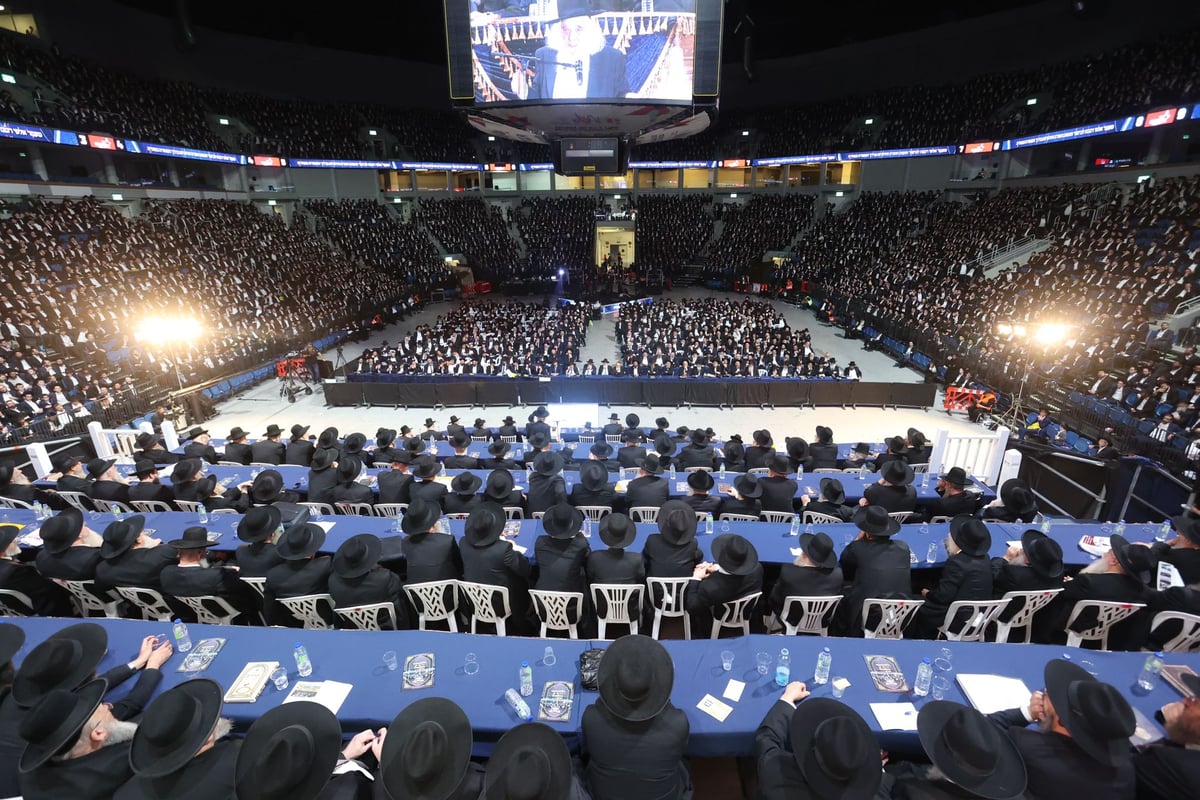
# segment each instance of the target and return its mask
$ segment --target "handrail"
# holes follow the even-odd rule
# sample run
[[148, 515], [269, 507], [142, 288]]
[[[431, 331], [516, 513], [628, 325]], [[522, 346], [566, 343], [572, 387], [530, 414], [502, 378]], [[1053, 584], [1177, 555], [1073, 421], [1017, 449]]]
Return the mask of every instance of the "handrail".
[[1169, 519], [1175, 514], [1174, 510], [1163, 511], [1136, 493], [1136, 488], [1143, 470], [1149, 468], [1159, 475], [1174, 483], [1190, 494], [1192, 488], [1191, 484], [1184, 482], [1159, 465], [1139, 463], [1135, 469], [1134, 474], [1130, 482], [1118, 519], [1124, 520], [1131, 500], [1135, 500], [1141, 505], [1158, 513]]
[[1198, 306], [1200, 306], [1200, 296], [1197, 296], [1184, 301], [1179, 304], [1172, 313], [1172, 317], [1177, 317], [1189, 312]]
[[1037, 240], [1031, 235], [1027, 235], [1019, 239], [1011, 241], [1006, 245], [995, 248], [988, 252], [982, 253], [964, 264], [969, 267], [981, 264], [985, 259], [993, 261], [999, 260]]

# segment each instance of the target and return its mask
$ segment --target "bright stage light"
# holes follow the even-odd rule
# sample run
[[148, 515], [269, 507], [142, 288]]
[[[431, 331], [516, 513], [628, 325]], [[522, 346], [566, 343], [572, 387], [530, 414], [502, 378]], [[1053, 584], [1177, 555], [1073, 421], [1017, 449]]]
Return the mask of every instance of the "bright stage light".
[[164, 316], [160, 317], [149, 317], [143, 320], [135, 336], [139, 341], [167, 344], [190, 342], [198, 338], [203, 331], [203, 327], [199, 320], [192, 317], [182, 316]]
[[1013, 325], [1006, 323], [998, 323], [996, 326], [996, 334], [1003, 336], [1010, 336], [1013, 332]]
[[1066, 339], [1070, 330], [1067, 325], [1056, 323], [1047, 323], [1039, 326], [1037, 330], [1036, 337], [1037, 341], [1044, 346], [1048, 346], [1060, 343]]

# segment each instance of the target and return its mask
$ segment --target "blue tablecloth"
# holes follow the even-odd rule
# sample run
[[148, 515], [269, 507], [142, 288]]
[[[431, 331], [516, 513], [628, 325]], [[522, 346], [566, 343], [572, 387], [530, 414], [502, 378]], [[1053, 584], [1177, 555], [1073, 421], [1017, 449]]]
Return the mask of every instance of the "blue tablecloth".
[[[291, 652], [295, 641], [304, 643], [315, 668], [310, 680], [332, 679], [354, 685], [339, 713], [346, 734], [389, 724], [396, 713], [415, 700], [434, 695], [446, 697], [462, 706], [472, 721], [478, 755], [486, 754], [495, 740], [519, 721], [503, 699], [504, 690], [516, 687], [519, 663], [527, 659], [533, 667], [536, 701], [546, 680], [575, 680], [578, 699], [568, 722], [552, 725], [575, 743], [580, 734], [581, 710], [598, 696], [578, 687], [578, 654], [590, 647], [605, 647], [608, 643], [410, 631], [390, 632], [342, 632], [190, 625], [191, 641], [220, 636], [228, 640], [203, 677], [213, 678], [227, 689], [247, 661], [274, 660], [288, 667], [291, 682], [297, 679]], [[752, 753], [754, 731], [781, 691], [773, 682], [774, 664], [766, 677], [755, 672], [755, 653], [765, 652], [775, 659], [783, 646], [790, 650], [792, 679], [810, 682], [820, 647], [830, 646], [833, 656], [831, 674], [851, 681], [843, 700], [856, 709], [877, 732], [883, 747], [898, 752], [919, 750], [915, 732], [882, 732], [868, 704], [914, 701], [918, 707], [928, 700], [876, 691], [863, 658], [867, 655], [892, 655], [911, 684], [920, 659], [948, 646], [955, 673], [990, 673], [1021, 678], [1030, 690], [1041, 689], [1043, 664], [1065, 654], [1120, 690], [1149, 719], [1160, 706], [1179, 699], [1179, 694], [1163, 681], [1143, 696], [1131, 691], [1145, 654], [1093, 652], [1053, 646], [807, 638], [757, 635], [717, 641], [664, 641], [676, 665], [672, 702], [687, 714], [691, 727], [689, 753], [694, 756], [732, 756]], [[154, 633], [171, 635], [168, 624], [123, 620], [96, 620], [109, 631], [109, 649], [98, 668], [102, 671], [132, 659], [143, 636]], [[405, 691], [401, 671], [388, 672], [380, 659], [385, 650], [394, 650], [400, 658], [417, 653], [434, 652], [437, 668], [433, 688]], [[721, 697], [730, 678], [747, 682], [745, 690], [726, 721], [720, 723], [695, 707], [705, 694]], [[223, 711], [242, 728], [282, 701], [286, 694], [268, 686], [254, 704], [228, 704]], [[19, 664], [29, 649], [57, 630], [79, 620], [40, 618], [12, 620], [27, 631], [26, 643], [14, 660]], [[176, 671], [181, 659], [177, 654], [165, 665], [163, 690], [192, 677]], [[1166, 661], [1200, 669], [1200, 654], [1172, 655]], [[481, 669], [471, 677], [461, 669], [468, 652], [475, 653]], [[732, 672], [722, 672], [719, 653], [726, 648], [735, 654]], [[552, 644], [558, 662], [549, 668], [541, 663], [545, 645]], [[815, 697], [830, 697], [831, 686], [810, 686]], [[966, 702], [955, 683], [946, 698]], [[125, 692], [123, 687], [110, 695], [113, 700]]]

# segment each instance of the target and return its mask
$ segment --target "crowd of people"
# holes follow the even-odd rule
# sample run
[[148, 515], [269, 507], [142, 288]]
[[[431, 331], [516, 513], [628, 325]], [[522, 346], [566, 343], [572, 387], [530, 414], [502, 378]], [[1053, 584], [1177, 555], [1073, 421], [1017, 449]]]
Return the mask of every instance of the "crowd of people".
[[750, 266], [759, 262], [767, 251], [786, 251], [798, 233], [806, 229], [812, 220], [816, 197], [812, 194], [793, 194], [778, 194], [754, 195], [744, 204], [733, 202], [723, 203], [716, 213], [722, 224], [720, 236], [711, 243], [706, 254], [706, 273], [730, 277], [746, 274]]
[[413, 221], [424, 224], [448, 252], [464, 254], [475, 273], [476, 280], [491, 280], [522, 279], [521, 262], [516, 244], [510, 232], [507, 216], [499, 208], [478, 197], [439, 199], [422, 199], [413, 213]]
[[385, 205], [369, 199], [353, 200], [306, 200], [303, 209], [316, 218], [315, 233], [328, 239], [346, 255], [369, 266], [400, 275], [410, 284], [424, 288], [452, 286], [451, 275], [428, 237], [413, 220], [405, 221], [392, 215]]
[[423, 376], [442, 375], [546, 376], [563, 375], [579, 358], [580, 349], [586, 342], [587, 327], [592, 315], [590, 307], [578, 303], [549, 308], [544, 305], [484, 300], [465, 302], [437, 319], [433, 325], [420, 325], [395, 344], [366, 349], [354, 368], [356, 372]]
[[693, 262], [708, 243], [712, 235], [713, 221], [711, 214], [712, 196], [708, 194], [670, 195], [645, 194], [637, 199], [635, 221], [636, 263], [642, 274], [651, 269], [661, 270], [667, 275], [676, 274], [683, 266]]

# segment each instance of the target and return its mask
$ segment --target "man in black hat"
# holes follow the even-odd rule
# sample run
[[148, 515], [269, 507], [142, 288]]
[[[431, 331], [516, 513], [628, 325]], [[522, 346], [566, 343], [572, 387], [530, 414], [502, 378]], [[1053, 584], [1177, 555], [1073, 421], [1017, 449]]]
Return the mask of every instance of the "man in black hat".
[[590, 549], [588, 541], [582, 534], [584, 515], [577, 509], [565, 503], [559, 503], [548, 509], [542, 520], [544, 534], [537, 537], [534, 548], [539, 574], [535, 588], [541, 590], [585, 593], [585, 607], [583, 625], [590, 610], [586, 597], [587, 589], [585, 569]]
[[397, 430], [382, 428], [377, 429], [375, 440], [375, 449], [373, 453], [373, 462], [375, 466], [382, 466], [393, 461], [395, 456], [402, 451], [394, 446], [397, 435]]
[[220, 459], [216, 451], [211, 445], [211, 436], [207, 430], [199, 427], [194, 427], [184, 437], [188, 443], [184, 448], [184, 458], [200, 459], [210, 464], [217, 464]]
[[[983, 601], [992, 599], [992, 571], [988, 555], [991, 544], [991, 535], [985, 523], [965, 514], [953, 518], [950, 524], [950, 533], [944, 544], [949, 557], [943, 567], [938, 584], [932, 589], [925, 588], [920, 591], [926, 602], [918, 611], [905, 636], [911, 638], [937, 638], [939, 626], [943, 625], [947, 611], [952, 603], [958, 601]], [[969, 614], [960, 612], [947, 625], [948, 631], [957, 633], [969, 619]]]
[[[583, 800], [587, 795], [575, 774], [569, 750], [562, 736], [547, 724], [528, 722], [512, 727], [501, 737], [488, 761], [484, 779], [484, 793], [478, 796], [493, 800]], [[401, 795], [394, 795], [392, 800], [400, 800]]]
[[649, 536], [642, 551], [646, 562], [646, 574], [650, 577], [689, 577], [704, 558], [695, 540], [698, 519], [693, 509], [680, 500], [669, 500], [660, 508], [657, 520], [658, 532]]
[[424, 422], [424, 430], [419, 434], [419, 438], [427, 442], [431, 442], [440, 439], [445, 439], [444, 435], [438, 432], [436, 428], [436, 422], [431, 418], [427, 418]]
[[[831, 428], [819, 425], [816, 428], [816, 442], [808, 446], [809, 463], [804, 467], [811, 470], [816, 469], [829, 469], [840, 468], [838, 464], [838, 447], [833, 441], [833, 433]], [[789, 457], [792, 453], [792, 447], [791, 440], [788, 440]]]
[[545, 421], [549, 415], [548, 410], [543, 406], [538, 406], [529, 416], [525, 431], [525, 435], [526, 439], [530, 439], [537, 434], [544, 436], [548, 440], [552, 437], [551, 427]]
[[450, 435], [449, 442], [454, 451], [452, 455], [445, 457], [442, 462], [445, 469], [458, 469], [467, 470], [480, 468], [480, 460], [468, 454], [471, 441], [465, 430]]
[[970, 481], [964, 469], [956, 466], [951, 468], [947, 473], [940, 475], [935, 490], [941, 496], [937, 499], [921, 502], [919, 510], [924, 521], [928, 521], [936, 516], [944, 516], [953, 517], [962, 514], [973, 514], [977, 511], [980, 501], [980, 495], [965, 491]]
[[886, 451], [880, 455], [875, 460], [875, 464], [877, 471], [881, 471], [887, 462], [898, 461], [907, 465], [907, 445], [903, 437], [895, 436], [886, 440]]
[[315, 449], [313, 442], [306, 436], [309, 426], [295, 424], [290, 429], [291, 437], [285, 448], [285, 456], [284, 463], [290, 465], [307, 466], [311, 465]]
[[274, 707], [253, 722], [246, 735], [236, 761], [236, 797], [241, 800], [314, 800], [318, 797], [342, 796], [332, 791], [331, 774], [339, 761], [339, 750], [344, 760], [365, 754], [377, 740], [375, 733], [369, 730], [355, 736], [343, 751], [340, 723], [332, 711], [317, 703], [297, 702]]
[[[284, 464], [287, 453], [287, 449], [281, 440], [283, 431], [277, 424], [273, 423], [268, 426], [263, 438], [250, 445], [250, 461], [257, 463], [263, 463], [275, 465]], [[228, 444], [225, 450], [228, 454]]]
[[583, 506], [606, 506], [611, 509], [615, 506], [617, 499], [614, 486], [608, 482], [609, 473], [600, 461], [588, 460], [581, 464], [579, 470], [579, 482], [572, 487], [569, 498], [569, 502], [576, 507]]
[[843, 521], [848, 521], [852, 512], [852, 507], [845, 504], [845, 491], [842, 483], [838, 478], [822, 477], [819, 482], [820, 497], [813, 501], [807, 493], [800, 497], [803, 511], [809, 511], [837, 518]]
[[378, 503], [382, 504], [401, 503], [407, 504], [411, 500], [409, 490], [413, 477], [409, 470], [411, 455], [403, 449], [397, 449], [391, 457], [390, 462], [378, 462], [381, 467], [391, 467], [382, 469], [377, 476]]
[[[301, 627], [301, 621], [296, 618], [285, 608], [275, 602], [277, 597], [288, 598], [306, 595], [327, 593], [329, 576], [332, 570], [332, 559], [328, 556], [316, 556], [325, 542], [326, 535], [324, 529], [314, 524], [305, 522], [291, 527], [278, 540], [275, 547], [277, 555], [283, 559], [283, 563], [271, 568], [266, 574], [264, 598], [264, 609], [268, 624]], [[322, 613], [332, 614], [322, 606]], [[333, 619], [325, 620], [332, 625]]]
[[[329, 590], [338, 608], [380, 603], [391, 603], [394, 610], [398, 629], [412, 628], [407, 617], [407, 607], [402, 598], [402, 584], [397, 574], [378, 565], [382, 552], [382, 541], [374, 534], [358, 534], [347, 539], [333, 555], [332, 574], [329, 578]], [[390, 629], [390, 620], [380, 615], [379, 620], [385, 629]]]
[[337, 450], [322, 448], [315, 451], [309, 471], [308, 482], [308, 501], [332, 504], [333, 500], [333, 492], [338, 483], [337, 460]]
[[[638, 466], [640, 461], [644, 459], [647, 454], [646, 448], [640, 444], [642, 437], [640, 431], [627, 430], [622, 433], [622, 438], [625, 443], [617, 452], [617, 462], [620, 468], [628, 468]], [[674, 449], [673, 443], [670, 449]]]
[[147, 459], [137, 459], [135, 463], [135, 475], [137, 482], [129, 487], [129, 498], [130, 502], [139, 501], [148, 501], [165, 502], [173, 509], [174, 494], [170, 488], [161, 483], [158, 472], [158, 465]]
[[58, 470], [61, 473], [56, 482], [56, 490], [61, 491], [71, 491], [89, 494], [90, 484], [84, 468], [85, 460], [78, 456], [68, 456], [59, 463]]
[[[1022, 533], [1020, 545], [1010, 545], [1004, 556], [992, 558], [993, 594], [999, 596], [1011, 591], [1036, 591], [1062, 588], [1064, 569], [1062, 548], [1055, 540], [1035, 529], [1028, 529]], [[1021, 609], [1011, 609], [1013, 613]]]
[[484, 490], [485, 499], [502, 507], [509, 507], [524, 508], [525, 497], [516, 487], [511, 473], [505, 469], [496, 469], [489, 473]]
[[709, 494], [716, 483], [709, 472], [704, 470], [698, 470], [687, 475], [687, 484], [692, 493], [681, 500], [699, 513], [711, 513], [715, 519], [719, 514], [722, 506], [722, 497]]
[[358, 482], [361, 464], [354, 458], [347, 457], [339, 463], [336, 470], [338, 482], [332, 491], [333, 502], [362, 503], [372, 504], [375, 499], [374, 493], [369, 487]]
[[[687, 609], [691, 617], [693, 628], [699, 636], [710, 630], [713, 619], [713, 609], [717, 606], [763, 590], [763, 572], [755, 547], [745, 538], [737, 534], [722, 534], [713, 539], [711, 548], [715, 563], [702, 562], [695, 567], [685, 596]], [[751, 620], [761, 616], [750, 611]]]
[[230, 432], [224, 448], [224, 453], [221, 460], [244, 465], [248, 465], [251, 460], [251, 447], [247, 442], [248, 433], [239, 426], [235, 426]]
[[610, 414], [608, 423], [600, 430], [604, 437], [612, 436], [620, 436], [624, 430], [624, 426], [620, 425], [620, 418], [617, 413]]
[[244, 542], [235, 552], [234, 557], [240, 576], [249, 577], [264, 577], [271, 568], [283, 563], [282, 557], [278, 555], [275, 545], [275, 539], [281, 532], [282, 509], [274, 506], [259, 506], [249, 509], [239, 522], [236, 533], [238, 538]]
[[141, 432], [135, 440], [136, 446], [142, 451], [140, 455], [158, 464], [173, 464], [180, 460], [181, 456], [166, 450], [159, 438], [150, 433]]
[[827, 698], [811, 698], [804, 682], [791, 682], [785, 688], [780, 698], [767, 713], [755, 734], [755, 749], [760, 797], [764, 800], [792, 800], [799, 798], [850, 800], [868, 800], [873, 797], [890, 797], [890, 779], [885, 781], [879, 747], [866, 722], [852, 709], [839, 701]]
[[365, 434], [358, 432], [352, 432], [344, 438], [338, 457], [339, 462], [355, 461], [361, 466], [369, 467], [373, 465], [373, 455], [366, 449], [367, 441]]
[[[0, 588], [18, 592], [26, 596], [32, 603], [32, 611], [35, 616], [71, 616], [75, 613], [68, 593], [58, 585], [40, 575], [32, 563], [20, 560], [21, 549], [16, 539], [21, 530], [19, 525], [0, 523]], [[15, 612], [24, 614], [29, 612], [22, 602], [9, 601]], [[0, 660], [0, 668], [5, 663]]]
[[752, 435], [753, 444], [745, 449], [745, 464], [747, 470], [752, 469], [764, 468], [768, 466], [768, 459], [774, 456], [773, 438], [769, 430], [763, 429], [754, 431]]
[[171, 480], [175, 499], [190, 502], [201, 502], [209, 510], [220, 508], [231, 508], [242, 514], [249, 507], [250, 497], [242, 492], [240, 488], [249, 488], [249, 482], [224, 490], [218, 485], [216, 476], [204, 476], [201, 462], [194, 458], [188, 458], [176, 463], [172, 471]]
[[[788, 467], [787, 472], [797, 472], [802, 468], [810, 471], [813, 467], [813, 459], [810, 446], [806, 440], [800, 437], [785, 437], [785, 445], [787, 456], [786, 460]], [[776, 456], [766, 460], [766, 466], [769, 467]]]
[[89, 496], [94, 499], [122, 502], [127, 505], [130, 499], [128, 483], [116, 469], [116, 459], [109, 459], [97, 458], [88, 462], [87, 468], [88, 476], [91, 481], [89, 489]]
[[526, 503], [526, 512], [531, 515], [537, 512], [544, 512], [554, 505], [568, 503], [568, 497], [564, 479], [561, 474], [562, 468], [561, 455], [551, 452], [540, 452], [533, 461], [533, 473], [530, 477]]
[[[636, 526], [625, 514], [613, 513], [605, 516], [599, 523], [599, 537], [608, 548], [604, 550], [594, 550], [588, 556], [585, 569], [589, 584], [626, 584], [641, 585], [645, 583], [645, 566], [642, 554], [628, 551], [636, 537]], [[631, 609], [631, 618], [637, 619], [639, 615], [638, 609]]]
[[769, 471], [767, 476], [760, 477], [758, 483], [762, 490], [761, 504], [763, 511], [794, 512], [794, 502], [798, 487], [796, 481], [787, 477], [789, 468], [789, 459], [783, 456], [777, 455], [769, 459], [767, 464]]
[[240, 612], [240, 619], [234, 620], [248, 624], [259, 612], [258, 594], [247, 584], [239, 578], [239, 571], [209, 562], [207, 549], [210, 544], [207, 531], [203, 526], [190, 526], [185, 529], [181, 538], [167, 542], [168, 546], [178, 552], [178, 563], [169, 563], [163, 567], [159, 577], [163, 592], [172, 597], [200, 597], [211, 596], [220, 597]]
[[874, 461], [871, 457], [871, 449], [869, 444], [865, 442], [857, 442], [846, 458], [838, 461], [837, 466], [840, 469], [862, 469], [864, 466], [869, 472], [874, 472], [877, 468]]
[[101, 560], [96, 569], [96, 579], [98, 583], [112, 587], [131, 587], [161, 590], [160, 574], [165, 567], [178, 562], [178, 551], [173, 548], [161, 546], [161, 541], [152, 537], [144, 528], [145, 515], [137, 514], [122, 520], [112, 522], [104, 530], [100, 550]]
[[386, 729], [379, 755], [379, 768], [375, 776], [376, 791], [374, 796], [380, 800], [406, 800], [417, 797], [450, 800], [476, 800], [484, 796], [484, 768], [471, 760], [473, 732], [466, 713], [452, 701], [439, 697], [426, 697], [412, 703], [399, 713]]
[[976, 515], [981, 519], [1008, 522], [1017, 522], [1032, 523], [1038, 512], [1036, 499], [1026, 484], [1018, 478], [1012, 478], [1001, 484], [997, 499], [980, 508]]
[[452, 439], [456, 436], [465, 436], [469, 439], [465, 427], [460, 424], [460, 418], [452, 414], [446, 427], [445, 433], [446, 439]]
[[453, 535], [435, 530], [441, 515], [440, 505], [415, 497], [402, 520], [402, 529], [407, 534], [402, 543], [403, 552], [407, 560], [407, 582], [415, 583], [456, 579], [462, 578], [462, 558], [457, 541]]
[[592, 800], [649, 800], [653, 798], [678, 798], [690, 795], [691, 781], [685, 756], [690, 728], [686, 714], [670, 702], [674, 679], [674, 666], [670, 655], [659, 642], [648, 636], [624, 636], [609, 645], [598, 670], [597, 681], [600, 698], [584, 710], [581, 723], [585, 746], [589, 756], [585, 778]]
[[[507, 588], [511, 614], [506, 624], [506, 632], [511, 635], [527, 635], [535, 630], [529, 617], [530, 601], [528, 590], [532, 567], [527, 557], [515, 549], [511, 541], [502, 536], [506, 521], [503, 508], [488, 500], [473, 510], [464, 525], [464, 534], [460, 552], [463, 564], [463, 580], [471, 582]], [[495, 608], [496, 613], [502, 613], [502, 608]]]
[[804, 533], [800, 535], [798, 544], [802, 552], [792, 564], [786, 564], [781, 567], [779, 577], [768, 595], [768, 606], [781, 620], [785, 600], [789, 597], [812, 597], [841, 595], [843, 590], [843, 572], [838, 566], [833, 541], [826, 533], [820, 532], [815, 534]]
[[1176, 534], [1171, 540], [1153, 543], [1150, 548], [1152, 557], [1156, 563], [1164, 561], [1173, 565], [1179, 573], [1184, 585], [1200, 584], [1200, 519], [1192, 517], [1189, 512], [1174, 517], [1171, 521]]
[[628, 434], [635, 434], [638, 442], [644, 442], [648, 439], [640, 426], [641, 424], [640, 417], [635, 413], [626, 414], [625, 421], [625, 427], [622, 432], [622, 439], [625, 440]]
[[493, 438], [493, 434], [490, 428], [488, 427], [484, 418], [475, 418], [473, 426], [468, 432], [473, 440], [477, 439], [485, 441], [489, 440]]
[[497, 431], [496, 437], [507, 436], [516, 436], [520, 442], [520, 432], [516, 426], [515, 420], [510, 415], [505, 417]]
[[874, 505], [884, 507], [888, 513], [915, 510], [917, 498], [915, 489], [912, 485], [914, 470], [901, 459], [884, 462], [880, 467], [878, 481], [866, 487], [859, 505]]
[[433, 457], [429, 455], [422, 455], [413, 462], [414, 481], [409, 487], [410, 503], [420, 499], [432, 504], [436, 504], [439, 510], [443, 510], [445, 497], [448, 493], [448, 488], [442, 483], [435, 481], [436, 477], [441, 470], [441, 464]]
[[1196, 786], [1200, 783], [1200, 721], [1200, 678], [1191, 674], [1184, 674], [1181, 679], [1193, 695], [1165, 705], [1155, 715], [1163, 725], [1168, 738], [1139, 749], [1133, 756], [1137, 785], [1137, 797], [1149, 800], [1189, 800], [1195, 793]]
[[179, 684], [156, 698], [149, 706], [134, 736], [130, 751], [130, 764], [136, 776], [116, 793], [116, 800], [167, 800], [178, 797], [215, 798], [235, 798], [237, 772], [236, 766], [241, 740], [227, 737], [233, 724], [220, 716], [223, 692], [221, 686], [213, 680], [197, 678]]
[[483, 482], [477, 473], [463, 472], [452, 479], [449, 493], [444, 497], [445, 514], [469, 513], [483, 501], [478, 492]]
[[759, 500], [762, 490], [758, 480], [755, 476], [747, 474], [739, 474], [733, 481], [728, 492], [728, 497], [723, 499], [720, 511], [721, 516], [730, 515], [750, 516], [756, 519], [761, 515], [761, 504]]
[[518, 468], [515, 461], [506, 457], [511, 448], [511, 444], [496, 438], [488, 444], [487, 449], [490, 458], [481, 459], [478, 466], [482, 469], [499, 469], [512, 470]]
[[[1147, 548], [1133, 545], [1120, 535], [1110, 536], [1111, 550], [1092, 563], [1069, 582], [1050, 604], [1036, 615], [1034, 623], [1034, 641], [1041, 643], [1063, 643], [1066, 638], [1065, 625], [1076, 603], [1081, 600], [1097, 600], [1124, 603], [1147, 603], [1154, 595], [1149, 586], [1153, 579], [1152, 562]], [[1144, 642], [1146, 610], [1142, 610], [1110, 627], [1108, 641], [1110, 650], [1137, 650]], [[1073, 630], [1081, 631], [1095, 626], [1098, 611], [1089, 610], [1080, 614], [1072, 624]]]
[[[1129, 739], [1136, 727], [1136, 718], [1128, 702], [1116, 688], [1097, 679], [1081, 667], [1068, 661], [1054, 658], [1044, 668], [1045, 690], [1033, 692], [1027, 707], [992, 713], [989, 718], [1007, 732], [1023, 759], [1027, 769], [1029, 795], [1040, 798], [1066, 797], [1129, 798], [1135, 797], [1135, 779]], [[1031, 722], [1037, 723], [1038, 730], [1027, 729]]]
[[[44, 545], [35, 558], [35, 564], [39, 573], [47, 579], [61, 579], [75, 581], [95, 580], [96, 568], [101, 559], [99, 550], [102, 540], [101, 535], [87, 527], [80, 512], [74, 509], [68, 509], [57, 514], [43, 523], [40, 532]], [[110, 601], [105, 592], [103, 600]]]
[[658, 454], [652, 453], [645, 456], [638, 465], [638, 476], [627, 484], [625, 503], [626, 510], [636, 507], [650, 507], [659, 508], [668, 500], [671, 487], [668, 479], [663, 476], [663, 467]]
[[[911, 588], [910, 549], [906, 543], [891, 538], [900, 528], [899, 523], [887, 515], [887, 510], [879, 506], [861, 506], [853, 515], [852, 521], [859, 529], [858, 537], [843, 549], [839, 561], [845, 579], [850, 588], [835, 614], [834, 635], [849, 636], [860, 636], [863, 628], [862, 605], [865, 598], [908, 597]], [[872, 625], [878, 620], [868, 620]]]
[[248, 494], [252, 505], [268, 505], [278, 502], [293, 503], [298, 502], [300, 498], [299, 494], [283, 489], [284, 480], [282, 474], [276, 469], [265, 469], [255, 476], [249, 488]]
[[718, 466], [717, 455], [703, 430], [692, 430], [689, 434], [688, 444], [681, 448], [676, 458], [677, 464], [680, 469], [686, 469], [692, 467], [706, 467], [714, 469]]

